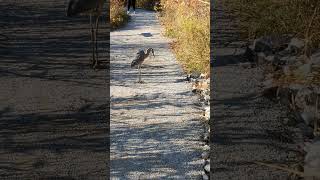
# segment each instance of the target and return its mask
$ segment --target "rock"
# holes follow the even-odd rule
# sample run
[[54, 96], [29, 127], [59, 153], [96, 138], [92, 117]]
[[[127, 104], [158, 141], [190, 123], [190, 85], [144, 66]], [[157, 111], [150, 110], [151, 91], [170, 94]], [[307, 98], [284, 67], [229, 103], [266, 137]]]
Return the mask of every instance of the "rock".
[[299, 123], [297, 126], [301, 131], [304, 136], [311, 138], [313, 137], [313, 127], [312, 129], [309, 125], [308, 127], [305, 123]]
[[295, 56], [289, 55], [291, 56], [285, 56], [280, 58], [281, 61], [285, 62], [286, 65], [295, 66], [301, 66], [303, 65], [304, 57], [303, 55], [299, 56]]
[[202, 179], [205, 180], [209, 180], [209, 176], [208, 175], [204, 173], [202, 176]]
[[209, 82], [206, 80], [204, 81], [197, 81], [193, 84], [192, 89], [193, 92], [200, 92], [206, 90], [210, 88]]
[[208, 145], [204, 145], [203, 148], [204, 151], [210, 151], [210, 146]]
[[244, 51], [243, 57], [249, 61], [250, 62], [255, 62], [256, 60], [256, 55], [254, 51], [248, 46], [247, 45], [245, 52]]
[[200, 77], [201, 73], [197, 72], [191, 72], [193, 73], [189, 74], [189, 77], [195, 79], [196, 79]]
[[305, 46], [305, 42], [301, 39], [297, 38], [292, 38], [288, 46], [288, 50], [292, 53], [297, 53], [301, 51], [304, 47]]
[[239, 66], [245, 69], [251, 68], [252, 64], [250, 62], [246, 62], [244, 63], [239, 63]]
[[289, 66], [285, 65], [287, 66], [283, 66], [282, 68], [283, 72], [286, 76], [290, 76], [291, 75], [291, 71]]
[[305, 87], [301, 89], [297, 92], [297, 93], [294, 100], [295, 101], [295, 105], [299, 108], [303, 110], [308, 105], [307, 100], [308, 98], [309, 100], [312, 95], [312, 93], [313, 93], [311, 89]]
[[264, 88], [268, 89], [276, 86], [274, 85], [273, 80], [273, 79], [268, 79], [263, 82], [262, 83], [264, 87]]
[[210, 156], [209, 152], [206, 151], [202, 153], [201, 156], [202, 158], [206, 160], [206, 158], [207, 160]]
[[292, 56], [291, 52], [287, 49], [284, 50], [279, 52], [278, 55], [282, 57], [288, 57]]
[[294, 73], [296, 76], [302, 77], [304, 78], [308, 76], [311, 72], [311, 66], [312, 68], [311, 64], [312, 65], [311, 63], [306, 63], [308, 64], [305, 64], [301, 66], [297, 67], [299, 68], [295, 70]]
[[206, 120], [210, 120], [210, 106], [206, 106], [208, 107], [205, 107], [205, 118]]
[[261, 37], [257, 39], [255, 39], [253, 45], [255, 53], [256, 52], [264, 52], [266, 54], [272, 54], [272, 46], [270, 37], [266, 36], [262, 37]]
[[210, 173], [210, 164], [206, 164], [204, 167], [205, 171], [209, 173]]
[[276, 59], [277, 58], [273, 55], [269, 55], [271, 56], [267, 56], [265, 59], [267, 62], [271, 63], [275, 61]]
[[287, 87], [291, 90], [298, 91], [304, 88], [305, 86], [301, 84], [291, 84]]
[[306, 124], [310, 126], [311, 124], [312, 126], [315, 119], [315, 117], [314, 113], [308, 112], [309, 111], [305, 111], [301, 113], [300, 114], [301, 118], [303, 119]]
[[320, 65], [320, 50], [316, 52], [311, 55], [310, 59], [312, 64], [319, 65]]
[[269, 58], [273, 60], [271, 62], [273, 66], [280, 67], [286, 65], [286, 61], [281, 60], [279, 57], [275, 56], [272, 57], [271, 55], [272, 58]]
[[201, 159], [200, 161], [203, 166], [206, 164], [206, 160], [205, 159]]
[[266, 56], [273, 54], [277, 51], [281, 51], [285, 49], [288, 45], [289, 41], [289, 37], [285, 36], [264, 36], [254, 40], [254, 45], [253, 45], [255, 53], [256, 52], [263, 52], [267, 55]]
[[204, 136], [204, 141], [209, 141], [209, 136], [210, 135], [206, 134]]
[[291, 92], [292, 93], [290, 89], [289, 88], [285, 88], [281, 87], [283, 88], [278, 88], [277, 91], [277, 98], [281, 104], [289, 105], [292, 104], [291, 99], [292, 101], [292, 97], [291, 94], [292, 96]]
[[319, 140], [312, 143], [308, 143], [304, 148], [307, 154], [306, 155], [304, 161], [304, 172], [307, 176], [311, 177], [312, 176], [319, 178], [320, 178], [320, 142]]
[[205, 94], [204, 99], [206, 102], [210, 102], [210, 95], [206, 95]]
[[199, 77], [199, 78], [204, 79], [208, 78], [208, 74], [206, 73], [201, 73]]

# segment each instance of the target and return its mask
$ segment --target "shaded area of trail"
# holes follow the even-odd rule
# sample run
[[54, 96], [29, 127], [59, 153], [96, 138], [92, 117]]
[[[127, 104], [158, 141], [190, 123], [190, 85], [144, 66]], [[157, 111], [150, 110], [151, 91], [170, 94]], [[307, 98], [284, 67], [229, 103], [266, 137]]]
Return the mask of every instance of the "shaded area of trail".
[[[283, 120], [287, 115], [285, 108], [261, 96], [261, 90], [259, 86], [262, 79], [262, 71], [258, 68], [244, 68], [239, 65], [241, 61], [239, 56], [234, 56], [235, 48], [241, 47], [233, 44], [239, 43], [238, 37], [239, 31], [232, 23], [233, 17], [216, 2], [213, 11], [213, 20], [215, 24], [212, 34], [212, 41], [214, 49], [212, 56], [214, 59], [212, 71], [212, 114], [211, 167], [211, 179], [243, 179], [247, 180], [264, 179], [268, 180], [273, 179], [286, 179], [289, 174], [284, 171], [258, 165], [253, 162], [258, 161], [287, 165], [292, 165], [298, 161], [298, 155], [296, 143], [299, 137], [296, 128], [287, 126], [282, 124]], [[229, 46], [225, 47], [229, 42], [235, 42]]]
[[[195, 179], [200, 177], [201, 172], [200, 151], [201, 143], [199, 140], [200, 135], [203, 131], [203, 127], [199, 121], [201, 110], [193, 104], [198, 101], [191, 91], [191, 85], [183, 80], [184, 76], [172, 53], [170, 52], [168, 42], [161, 34], [161, 27], [158, 22], [155, 12], [141, 10], [137, 10], [126, 27], [111, 33], [111, 147], [110, 151], [111, 155], [111, 179]], [[130, 63], [140, 48], [146, 49], [150, 47], [154, 49], [156, 57], [145, 60], [142, 70], [142, 80], [146, 83], [142, 84], [137, 83], [138, 79], [138, 70], [130, 68]]]
[[[0, 17], [0, 77], [0, 139], [1, 143], [0, 150], [0, 179], [44, 179], [48, 178], [55, 179], [65, 178], [70, 179], [106, 179], [106, 151], [107, 147], [106, 134], [107, 129], [106, 121], [108, 104], [106, 100], [108, 93], [106, 87], [106, 62], [107, 54], [101, 50], [100, 55], [103, 62], [100, 71], [93, 71], [89, 66], [89, 61], [91, 50], [89, 46], [89, 19], [85, 17], [66, 18], [65, 13], [65, 1], [43, 0], [22, 0], [18, 1], [0, 1], [0, 8], [1, 12]], [[102, 24], [99, 37], [101, 44], [107, 44], [108, 34], [105, 24]]]

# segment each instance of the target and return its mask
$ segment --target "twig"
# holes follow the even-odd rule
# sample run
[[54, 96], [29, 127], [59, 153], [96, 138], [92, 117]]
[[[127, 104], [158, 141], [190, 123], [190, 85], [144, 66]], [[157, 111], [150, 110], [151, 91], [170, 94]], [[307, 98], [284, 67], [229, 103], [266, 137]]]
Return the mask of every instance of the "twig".
[[257, 163], [256, 164], [265, 166], [274, 168], [282, 170], [298, 175], [302, 177], [305, 177], [305, 173], [292, 169], [285, 167], [284, 167], [277, 165], [265, 163], [260, 162], [256, 161], [253, 163]]
[[317, 117], [318, 113], [318, 103], [319, 97], [317, 93], [317, 95], [315, 107], [316, 108], [315, 111], [314, 128], [314, 135], [317, 136], [318, 132], [318, 115]]
[[311, 27], [313, 23], [313, 22], [318, 10], [318, 5], [314, 10], [313, 14], [310, 21], [305, 34], [305, 38], [306, 40], [304, 50], [304, 54], [308, 57], [309, 57], [307, 52], [309, 48], [308, 49], [309, 44], [309, 40], [311, 40], [309, 35]]

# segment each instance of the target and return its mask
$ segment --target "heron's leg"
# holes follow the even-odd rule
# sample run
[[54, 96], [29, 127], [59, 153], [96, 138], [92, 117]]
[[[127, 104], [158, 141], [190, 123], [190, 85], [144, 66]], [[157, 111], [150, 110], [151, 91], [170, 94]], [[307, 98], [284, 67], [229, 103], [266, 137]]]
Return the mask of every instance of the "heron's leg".
[[99, 25], [98, 21], [99, 23], [99, 19], [100, 15], [97, 15], [95, 25], [95, 32], [94, 36], [95, 44], [95, 50], [96, 58], [94, 64], [95, 62], [94, 66], [95, 68], [98, 64], [98, 45], [97, 38]]
[[140, 84], [141, 80], [141, 65], [139, 65], [138, 69], [139, 67], [139, 81], [138, 81]]
[[92, 20], [92, 16], [90, 13], [90, 19], [91, 33], [91, 39], [92, 53], [92, 62], [96, 61], [95, 60], [95, 56], [94, 51], [95, 53], [94, 40], [94, 30]]

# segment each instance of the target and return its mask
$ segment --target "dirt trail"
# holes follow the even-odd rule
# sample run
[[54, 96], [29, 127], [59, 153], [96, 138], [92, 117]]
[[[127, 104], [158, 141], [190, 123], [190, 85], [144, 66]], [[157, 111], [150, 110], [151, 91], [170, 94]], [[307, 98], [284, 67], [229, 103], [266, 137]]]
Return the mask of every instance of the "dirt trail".
[[[161, 27], [158, 22], [155, 12], [141, 10], [137, 10], [136, 14], [132, 15], [132, 19], [126, 27], [111, 33], [111, 137], [111, 179], [196, 179], [201, 173], [201, 164], [200, 160], [201, 154], [199, 138], [204, 129], [198, 119], [202, 111], [193, 104], [198, 101], [191, 91], [191, 85], [184, 81], [185, 76], [183, 74], [173, 55], [169, 49], [168, 40], [161, 35]], [[150, 47], [154, 49], [156, 57], [147, 59], [144, 63], [142, 70], [142, 80], [146, 83], [142, 84], [137, 83], [138, 79], [138, 70], [130, 68], [130, 63], [140, 48], [146, 49]]]
[[[106, 100], [108, 94], [106, 86], [107, 68], [103, 67], [97, 71], [93, 71], [89, 66], [89, 59], [91, 54], [88, 17], [79, 17], [67, 18], [65, 14], [65, 0], [20, 0], [18, 1], [0, 1], [0, 90], [0, 173], [0, 179], [106, 179], [106, 166], [107, 162], [106, 153], [107, 146], [106, 135], [107, 130], [108, 104]], [[108, 56], [102, 49], [108, 42], [108, 31], [105, 23], [101, 23], [100, 37], [100, 56], [105, 62]]]

